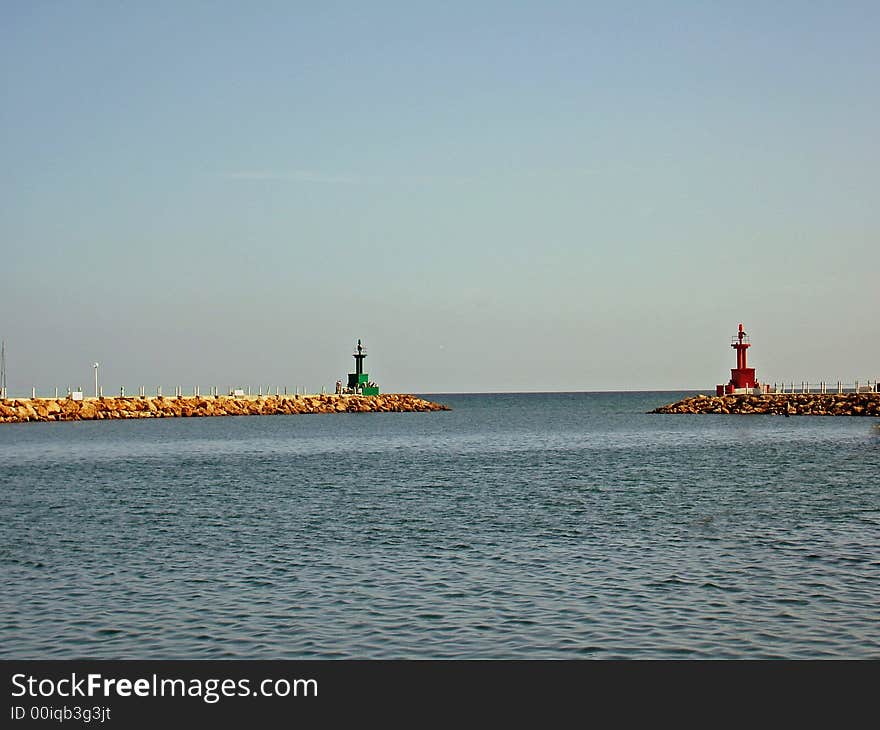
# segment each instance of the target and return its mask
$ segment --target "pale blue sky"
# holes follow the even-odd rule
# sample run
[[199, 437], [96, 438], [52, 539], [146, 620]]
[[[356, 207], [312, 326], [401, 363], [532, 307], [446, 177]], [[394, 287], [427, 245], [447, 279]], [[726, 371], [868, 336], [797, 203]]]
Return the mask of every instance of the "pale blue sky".
[[366, 340], [368, 370], [385, 390], [417, 392], [706, 388], [727, 380], [734, 359], [728, 340], [741, 320], [752, 336], [751, 361], [763, 381], [880, 378], [878, 171], [880, 167], [880, 4], [872, 2], [665, 2], [373, 2], [369, 3], [223, 2], [0, 2], [0, 336], [6, 339], [10, 391], [90, 383], [92, 361], [101, 361], [104, 389], [241, 384], [328, 386], [351, 369], [355, 339]]

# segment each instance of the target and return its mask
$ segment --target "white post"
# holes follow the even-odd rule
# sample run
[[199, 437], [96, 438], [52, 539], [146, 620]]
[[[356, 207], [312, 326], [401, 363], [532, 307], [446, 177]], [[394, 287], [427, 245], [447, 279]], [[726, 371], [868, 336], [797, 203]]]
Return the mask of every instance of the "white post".
[[95, 398], [99, 397], [98, 376], [99, 363], [95, 362], [93, 366], [94, 370], [95, 390]]
[[35, 399], [36, 397], [35, 387], [32, 387], [32, 399]]
[[124, 386], [121, 386], [120, 389], [120, 397], [124, 397], [125, 395], [125, 391]]

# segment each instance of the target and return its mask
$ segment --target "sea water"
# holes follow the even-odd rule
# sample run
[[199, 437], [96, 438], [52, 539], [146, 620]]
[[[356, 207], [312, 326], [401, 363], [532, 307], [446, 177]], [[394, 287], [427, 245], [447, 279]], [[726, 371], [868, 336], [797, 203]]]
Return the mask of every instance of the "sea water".
[[426, 396], [453, 407], [450, 412], [310, 415], [11, 424], [0, 426], [0, 652], [3, 658], [776, 658], [880, 658], [880, 433], [870, 418], [650, 415], [645, 412], [685, 393], [559, 393]]

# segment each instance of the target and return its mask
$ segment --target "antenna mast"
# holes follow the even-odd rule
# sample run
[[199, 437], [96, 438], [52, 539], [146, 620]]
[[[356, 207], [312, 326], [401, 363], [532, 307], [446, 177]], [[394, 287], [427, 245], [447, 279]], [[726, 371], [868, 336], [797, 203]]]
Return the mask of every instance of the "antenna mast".
[[0, 344], [0, 399], [5, 399], [7, 390], [6, 371], [5, 348], [5, 339]]

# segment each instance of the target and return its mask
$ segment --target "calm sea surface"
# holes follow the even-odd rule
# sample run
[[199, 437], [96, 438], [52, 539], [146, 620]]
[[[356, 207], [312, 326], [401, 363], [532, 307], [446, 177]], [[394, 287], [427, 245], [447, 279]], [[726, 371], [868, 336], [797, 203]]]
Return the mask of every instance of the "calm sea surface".
[[679, 398], [681, 393], [554, 394], [434, 396], [455, 410], [442, 413], [241, 417], [1, 425], [0, 430], [0, 653], [3, 658], [767, 658], [880, 657], [880, 432], [869, 418], [647, 415], [644, 411]]

